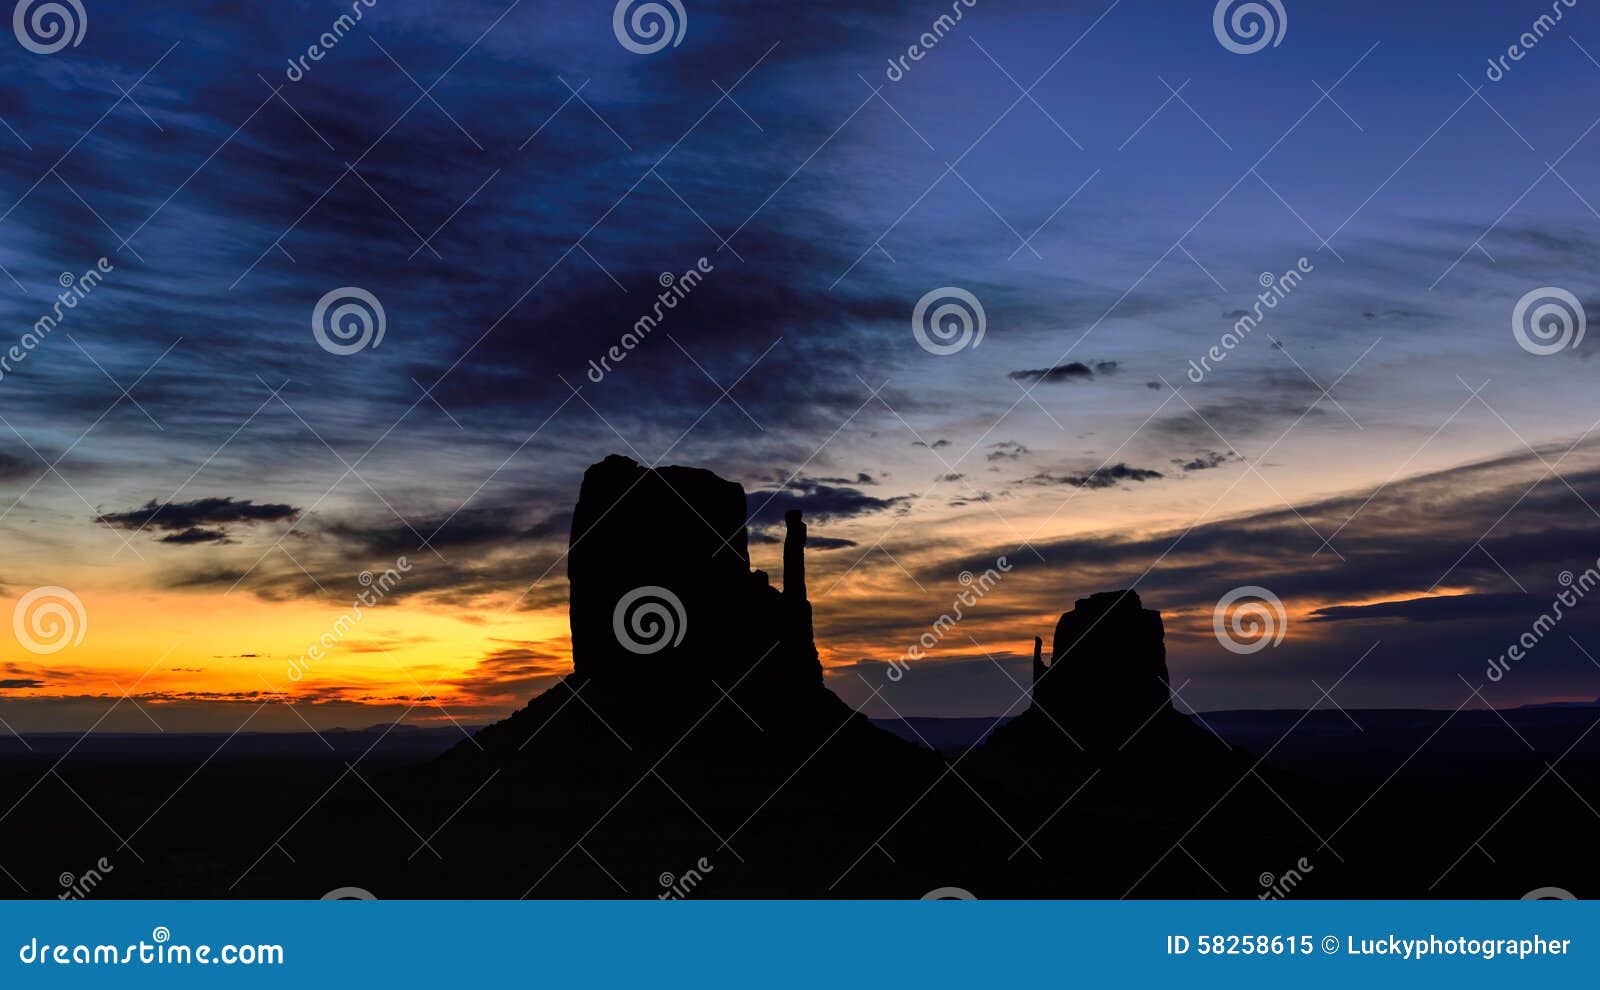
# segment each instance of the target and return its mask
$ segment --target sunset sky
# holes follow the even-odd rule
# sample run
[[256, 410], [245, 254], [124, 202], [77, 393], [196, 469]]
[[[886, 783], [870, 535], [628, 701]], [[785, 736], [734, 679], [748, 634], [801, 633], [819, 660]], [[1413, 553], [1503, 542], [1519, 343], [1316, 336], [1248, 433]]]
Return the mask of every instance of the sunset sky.
[[[1209, 2], [975, 3], [921, 59], [887, 71], [951, 5], [943, 3], [686, 4], [682, 43], [636, 55], [614, 35], [611, 4], [359, 2], [363, 18], [305, 70], [288, 71], [349, 3], [90, 5], [80, 45], [0, 60], [0, 352], [53, 310], [64, 274], [111, 270], [0, 378], [0, 591], [8, 614], [35, 588], [66, 588], [83, 604], [82, 640], [37, 653], [12, 630], [0, 638], [0, 719], [15, 730], [254, 730], [487, 721], [505, 714], [570, 670], [564, 553], [581, 472], [607, 454], [711, 468], [751, 492], [753, 563], [779, 577], [782, 510], [803, 508], [811, 525], [810, 593], [830, 687], [875, 715], [985, 715], [1017, 710], [1031, 645], [1077, 597], [1131, 586], [1166, 616], [1169, 665], [1184, 705], [1219, 708], [1357, 707], [1504, 705], [1600, 697], [1600, 610], [1580, 606], [1497, 684], [1484, 671], [1600, 553], [1600, 339], [1536, 356], [1512, 334], [1518, 300], [1548, 286], [1600, 301], [1600, 12], [1579, 4], [1494, 82], [1485, 75], [1549, 3], [1287, 3], [1282, 43], [1242, 56], [1218, 43]], [[1226, 651], [1211, 630], [1216, 601], [1242, 585], [1271, 589], [1288, 615], [1282, 643], [1247, 655]], [[970, 291], [985, 310], [982, 344], [938, 356], [912, 333], [917, 301], [944, 286]], [[318, 300], [347, 286], [380, 300], [386, 328], [379, 346], [331, 354], [311, 332]], [[884, 672], [998, 556], [1013, 570], [897, 684]], [[655, 304], [665, 272], [679, 277], [702, 261], [703, 280], [597, 383], [588, 372]], [[1298, 267], [1304, 277], [1200, 383], [1188, 374], [1275, 277]], [[401, 556], [410, 568], [319, 660], [292, 667]]]

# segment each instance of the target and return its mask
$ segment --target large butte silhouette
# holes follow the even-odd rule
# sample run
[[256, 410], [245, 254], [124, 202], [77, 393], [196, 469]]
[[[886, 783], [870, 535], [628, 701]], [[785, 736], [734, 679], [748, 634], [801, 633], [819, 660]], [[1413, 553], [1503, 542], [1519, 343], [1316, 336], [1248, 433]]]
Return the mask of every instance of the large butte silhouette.
[[[352, 884], [385, 896], [594, 897], [914, 897], [952, 885], [982, 896], [1216, 896], [1214, 881], [1170, 853], [1174, 838], [1208, 847], [1207, 864], [1253, 881], [1283, 813], [1232, 786], [1250, 766], [1170, 706], [1161, 619], [1131, 592], [1092, 595], [1060, 618], [1050, 664], [1035, 660], [1034, 704], [975, 749], [943, 754], [876, 727], [824, 686], [805, 580], [806, 525], [799, 511], [787, 514], [780, 583], [750, 565], [748, 521], [757, 509], [739, 485], [695, 467], [649, 468], [615, 454], [587, 469], [575, 508], [567, 556], [574, 671], [513, 715], [472, 735], [430, 765], [380, 779], [381, 807], [359, 775], [338, 783], [297, 828], [296, 859], [269, 857], [233, 894], [274, 895]], [[881, 697], [894, 706], [893, 683], [880, 677]]]
[[568, 566], [574, 670], [580, 680], [610, 685], [623, 692], [691, 685], [747, 686], [749, 694], [783, 701], [782, 710], [793, 714], [811, 707], [822, 683], [805, 584], [804, 551], [806, 527], [798, 511], [788, 514], [782, 592], [771, 586], [767, 573], [751, 569], [743, 487], [702, 469], [679, 467], [652, 469], [613, 455], [586, 471], [573, 517]]

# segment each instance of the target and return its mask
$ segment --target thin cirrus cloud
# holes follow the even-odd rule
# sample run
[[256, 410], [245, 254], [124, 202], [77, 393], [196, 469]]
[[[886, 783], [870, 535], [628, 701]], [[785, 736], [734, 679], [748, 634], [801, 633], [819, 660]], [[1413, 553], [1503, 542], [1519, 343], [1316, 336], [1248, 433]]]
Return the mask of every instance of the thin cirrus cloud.
[[[1530, 602], [1550, 600], [1533, 589], [1561, 590], [1556, 577], [1594, 567], [1600, 554], [1600, 524], [1583, 504], [1600, 502], [1600, 443], [1591, 441], [1575, 451], [1564, 482], [1544, 476], [1543, 461], [1551, 452], [1514, 454], [1397, 481], [1391, 485], [1151, 534], [1097, 533], [1035, 543], [1042, 560], [1027, 554], [1013, 555], [1018, 575], [1045, 573], [1071, 587], [1116, 587], [1157, 562], [1140, 583], [1141, 591], [1165, 607], [1208, 610], [1221, 593], [1244, 582], [1268, 586], [1290, 604], [1310, 604], [1312, 618], [1325, 622], [1465, 618], [1477, 610], [1515, 611]], [[1005, 548], [960, 557], [959, 565], [970, 570]], [[1467, 598], [1458, 594], [1464, 585], [1473, 591]]]

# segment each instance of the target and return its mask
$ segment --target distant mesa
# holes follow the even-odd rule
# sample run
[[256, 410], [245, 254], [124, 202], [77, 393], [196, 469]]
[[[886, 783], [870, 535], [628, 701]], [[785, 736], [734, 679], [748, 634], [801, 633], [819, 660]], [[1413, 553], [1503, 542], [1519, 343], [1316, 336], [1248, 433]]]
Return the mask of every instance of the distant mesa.
[[1063, 614], [1056, 624], [1050, 662], [1047, 666], [1039, 656], [1037, 638], [1034, 668], [1033, 703], [1086, 741], [1119, 745], [1152, 721], [1172, 714], [1162, 615], [1156, 610], [1143, 608], [1138, 594], [1130, 590], [1094, 594], [1076, 601], [1074, 609]]
[[1035, 637], [1031, 707], [992, 732], [977, 762], [999, 775], [1019, 773], [1043, 763], [1070, 761], [1098, 765], [1117, 759], [1143, 765], [1152, 761], [1176, 772], [1181, 763], [1191, 770], [1201, 770], [1222, 744], [1172, 707], [1161, 612], [1144, 608], [1136, 591], [1126, 590], [1093, 594], [1080, 600], [1057, 621], [1048, 661], [1044, 656], [1042, 639]]

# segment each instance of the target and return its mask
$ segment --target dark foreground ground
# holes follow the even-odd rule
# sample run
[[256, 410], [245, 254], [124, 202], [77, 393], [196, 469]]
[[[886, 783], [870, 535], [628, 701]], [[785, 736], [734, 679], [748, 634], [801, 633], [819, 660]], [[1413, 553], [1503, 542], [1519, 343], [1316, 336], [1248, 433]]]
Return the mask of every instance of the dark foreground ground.
[[[503, 730], [482, 752], [456, 728], [262, 736], [38, 736], [0, 741], [0, 887], [11, 897], [317, 898], [337, 888], [360, 887], [379, 897], [920, 897], [936, 888], [960, 887], [979, 897], [1299, 897], [1514, 898], [1551, 886], [1585, 898], [1600, 890], [1600, 861], [1592, 852], [1600, 810], [1600, 708], [1487, 711], [1218, 712], [1181, 745], [1208, 749], [1201, 763], [1162, 749], [1092, 767], [1044, 753], [1033, 764], [972, 747], [990, 728], [987, 721], [923, 719], [870, 726], [858, 718], [826, 741], [779, 738], [732, 711], [713, 748], [632, 746], [618, 736], [613, 756], [562, 754], [565, 746], [595, 746], [592, 736], [562, 734], [576, 704], [552, 721], [534, 723], [535, 747]], [[830, 746], [854, 737], [837, 761]]]

